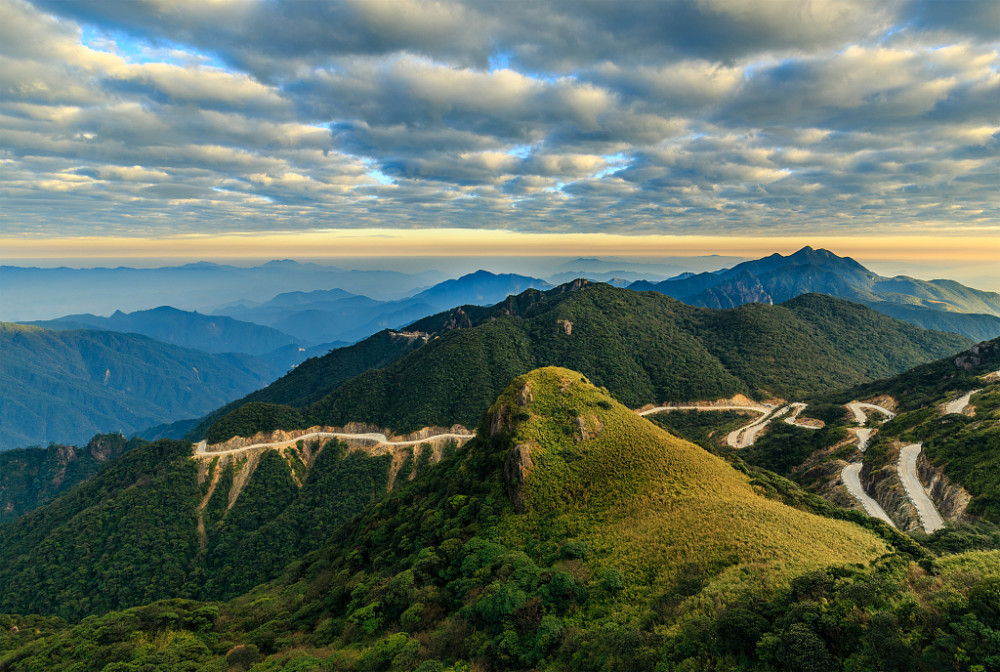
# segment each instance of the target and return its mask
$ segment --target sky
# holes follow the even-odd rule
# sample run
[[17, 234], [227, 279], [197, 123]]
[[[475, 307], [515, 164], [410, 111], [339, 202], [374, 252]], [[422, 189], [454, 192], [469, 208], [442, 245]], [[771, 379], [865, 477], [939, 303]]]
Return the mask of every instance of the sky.
[[0, 0], [0, 258], [242, 257], [449, 254], [721, 254], [747, 257], [811, 244], [869, 261], [987, 267], [1000, 256], [1000, 6], [996, 0], [530, 0], [450, 1], [400, 0]]

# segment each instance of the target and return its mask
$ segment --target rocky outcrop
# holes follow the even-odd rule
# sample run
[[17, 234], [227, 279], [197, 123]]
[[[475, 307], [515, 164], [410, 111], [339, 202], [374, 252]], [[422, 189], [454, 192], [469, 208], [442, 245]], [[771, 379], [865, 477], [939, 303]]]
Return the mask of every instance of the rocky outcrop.
[[470, 318], [460, 306], [452, 311], [448, 319], [443, 326], [444, 331], [448, 331], [463, 328], [470, 328], [473, 326]]
[[524, 407], [534, 401], [533, 387], [531, 382], [529, 379], [524, 385], [517, 394], [515, 400], [519, 407]]
[[995, 354], [994, 352], [1000, 345], [989, 342], [982, 342], [973, 346], [968, 350], [955, 358], [954, 363], [956, 367], [966, 370], [970, 370], [980, 365], [985, 359], [987, 355]]
[[576, 422], [579, 435], [576, 440], [579, 441], [586, 441], [599, 437], [603, 430], [603, 425], [599, 418], [595, 415], [590, 415], [586, 417], [580, 416], [576, 417]]
[[972, 498], [971, 494], [961, 486], [951, 481], [944, 473], [942, 469], [931, 464], [927, 457], [925, 452], [922, 451], [917, 463], [918, 474], [921, 480], [942, 516], [949, 520], [964, 521], [968, 519], [966, 512], [968, 506]]
[[573, 324], [571, 321], [563, 319], [559, 319], [555, 321], [557, 325], [562, 327], [563, 333], [566, 335], [572, 335]]
[[523, 513], [525, 508], [524, 487], [534, 465], [531, 456], [532, 450], [538, 448], [537, 441], [524, 444], [518, 444], [510, 450], [504, 463], [503, 471], [504, 483], [507, 494], [514, 506], [517, 513]]
[[801, 480], [809, 490], [842, 507], [864, 511], [862, 504], [856, 499], [852, 497], [843, 483], [841, 477], [844, 468], [848, 465], [847, 461], [840, 459], [833, 459], [813, 466], [801, 474]]

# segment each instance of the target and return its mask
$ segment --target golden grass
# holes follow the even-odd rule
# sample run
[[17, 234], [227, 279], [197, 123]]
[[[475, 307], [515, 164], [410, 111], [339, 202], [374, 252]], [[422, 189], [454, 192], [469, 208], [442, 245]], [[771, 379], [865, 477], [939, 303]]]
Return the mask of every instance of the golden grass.
[[[501, 527], [511, 541], [527, 536], [542, 537], [554, 518], [559, 519], [592, 549], [587, 561], [597, 570], [616, 567], [644, 592], [663, 592], [695, 573], [719, 590], [729, 591], [761, 581], [782, 583], [805, 571], [836, 564], [868, 562], [890, 550], [876, 535], [852, 523], [824, 518], [766, 499], [753, 489], [748, 478], [724, 461], [697, 446], [676, 437], [620, 405], [576, 372], [548, 367], [523, 376], [498, 400], [497, 404], [530, 417], [517, 422], [511, 431], [512, 445], [537, 441], [531, 455], [534, 466], [524, 485], [525, 514], [509, 518]], [[604, 428], [596, 438], [581, 441], [576, 417], [597, 418]], [[516, 404], [516, 394], [530, 379], [534, 400], [522, 408]], [[586, 419], [588, 429], [596, 423]]]

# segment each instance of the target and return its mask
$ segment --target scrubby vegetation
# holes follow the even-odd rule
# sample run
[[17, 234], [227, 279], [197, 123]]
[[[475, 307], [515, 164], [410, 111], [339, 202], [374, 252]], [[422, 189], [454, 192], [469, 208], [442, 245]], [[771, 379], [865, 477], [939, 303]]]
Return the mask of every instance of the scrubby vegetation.
[[[0, 670], [142, 669], [256, 670], [639, 670], [988, 670], [1000, 665], [1000, 552], [976, 551], [933, 558], [909, 539], [870, 519], [870, 532], [849, 522], [819, 518], [767, 498], [794, 496], [793, 484], [758, 470], [739, 470], [637, 417], [572, 372], [549, 369], [521, 378], [500, 397], [480, 427], [481, 437], [340, 529], [326, 548], [292, 564], [278, 581], [222, 605], [174, 600], [91, 618], [73, 626], [35, 617], [2, 617], [0, 632]], [[968, 540], [938, 534], [937, 545], [967, 546]]]
[[234, 436], [251, 436], [259, 432], [271, 432], [278, 429], [289, 430], [306, 428], [306, 421], [300, 412], [290, 406], [256, 402], [250, 402], [239, 407], [224, 416], [205, 433], [204, 439], [211, 444], [223, 442]]

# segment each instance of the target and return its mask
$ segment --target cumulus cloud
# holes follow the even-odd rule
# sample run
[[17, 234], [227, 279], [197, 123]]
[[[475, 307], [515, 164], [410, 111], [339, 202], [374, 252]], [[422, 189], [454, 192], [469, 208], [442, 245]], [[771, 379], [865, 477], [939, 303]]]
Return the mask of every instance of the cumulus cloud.
[[793, 231], [985, 226], [997, 210], [995, 191], [1000, 145], [1000, 64], [997, 3], [968, 0], [958, 12], [935, 0], [651, 0], [620, 3], [592, 0], [490, 2], [475, 0], [0, 0], [0, 195], [6, 203], [0, 218], [4, 231], [42, 232], [66, 229], [115, 232], [375, 226], [489, 226], [535, 230], [612, 230], [628, 232]]

